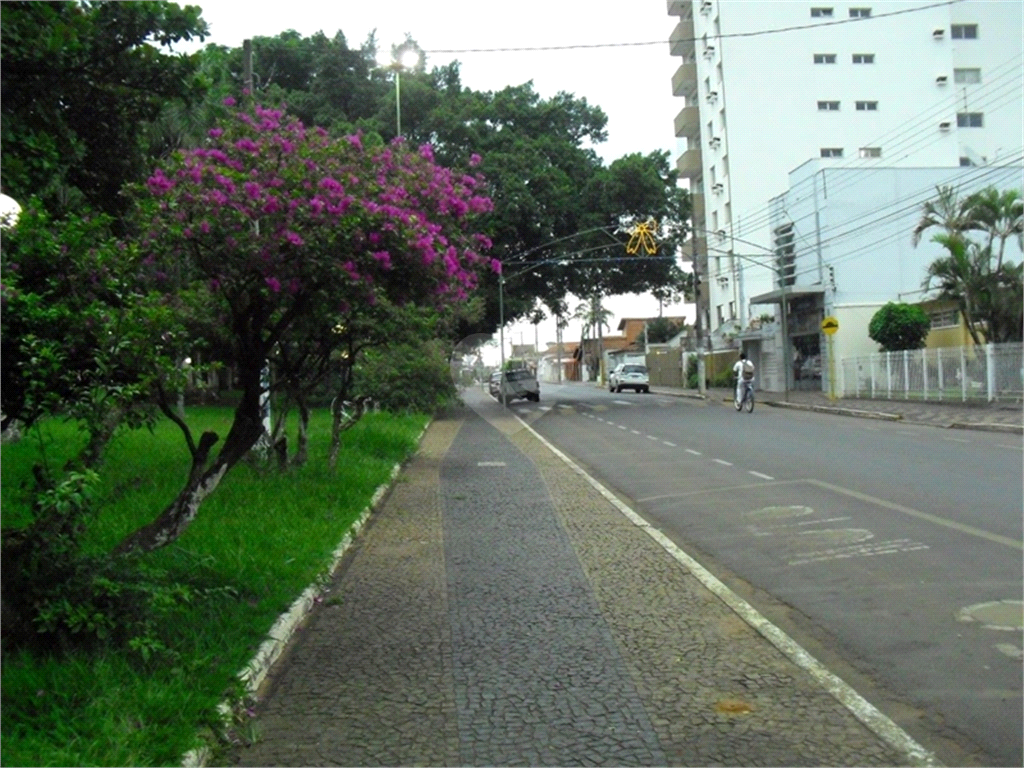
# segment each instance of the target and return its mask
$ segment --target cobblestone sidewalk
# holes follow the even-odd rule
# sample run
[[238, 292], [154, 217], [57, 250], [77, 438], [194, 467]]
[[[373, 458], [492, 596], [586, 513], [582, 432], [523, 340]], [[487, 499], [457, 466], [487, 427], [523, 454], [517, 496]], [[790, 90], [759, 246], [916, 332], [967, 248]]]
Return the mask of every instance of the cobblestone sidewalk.
[[421, 446], [339, 570], [330, 591], [272, 674], [257, 706], [255, 742], [230, 756], [231, 762], [243, 765], [899, 765], [930, 763], [931, 757], [894, 726], [889, 731], [830, 693], [808, 668], [797, 664], [748, 624], [697, 576], [519, 422], [484, 401], [429, 426]]

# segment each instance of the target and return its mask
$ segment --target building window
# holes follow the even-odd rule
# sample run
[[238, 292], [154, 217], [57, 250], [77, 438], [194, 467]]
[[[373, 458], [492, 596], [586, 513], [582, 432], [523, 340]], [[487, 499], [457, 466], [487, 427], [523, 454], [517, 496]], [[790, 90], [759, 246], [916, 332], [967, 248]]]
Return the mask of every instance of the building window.
[[983, 127], [983, 113], [977, 112], [964, 112], [957, 114], [957, 123], [958, 127], [980, 128]]
[[811, 7], [810, 12], [812, 18], [829, 18], [833, 16], [833, 8], [829, 7]]
[[721, 164], [722, 174], [723, 178], [728, 177], [729, 171], [728, 156], [726, 155], [722, 157]]
[[820, 153], [821, 158], [839, 158], [843, 157], [843, 148], [821, 148]]
[[861, 147], [859, 150], [859, 158], [878, 158], [882, 156], [882, 151], [880, 147]]
[[968, 157], [962, 155], [959, 159], [959, 165], [962, 167], [973, 167], [974, 165], [973, 161]]
[[817, 101], [817, 107], [818, 111], [839, 111], [840, 105], [840, 101]]
[[856, 101], [856, 111], [877, 111], [878, 107], [878, 101]]
[[852, 6], [849, 10], [849, 18], [869, 18], [871, 15], [871, 9], [867, 7], [854, 8]]
[[875, 61], [875, 54], [871, 53], [856, 53], [852, 55], [852, 64], [873, 64]]
[[952, 39], [978, 39], [978, 24], [953, 24], [951, 27], [951, 35]]
[[820, 54], [813, 54], [813, 60], [814, 64], [836, 64], [836, 54], [828, 54], [822, 53]]
[[732, 221], [731, 212], [731, 203], [724, 203], [724, 217], [726, 225], [731, 225]]
[[950, 310], [930, 312], [929, 316], [931, 323], [931, 329], [950, 328], [959, 327], [960, 323], [959, 309], [950, 309]]
[[717, 231], [719, 227], [718, 226], [718, 211], [712, 211], [712, 227], [711, 227], [713, 231]]
[[711, 185], [713, 186], [717, 184], [717, 176], [716, 169], [714, 165], [712, 165], [709, 170], [710, 170], [710, 175]]
[[954, 83], [959, 84], [977, 84], [981, 83], [981, 68], [954, 68]]
[[728, 305], [729, 311], [729, 316], [730, 320], [736, 320], [735, 301], [730, 301]]

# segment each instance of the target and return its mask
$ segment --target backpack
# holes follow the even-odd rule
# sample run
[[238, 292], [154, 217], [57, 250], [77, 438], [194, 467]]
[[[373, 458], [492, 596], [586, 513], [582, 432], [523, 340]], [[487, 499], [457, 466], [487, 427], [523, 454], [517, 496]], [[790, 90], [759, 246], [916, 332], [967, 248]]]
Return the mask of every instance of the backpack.
[[742, 368], [742, 376], [744, 380], [752, 380], [754, 377], [755, 365], [749, 360], [744, 360]]

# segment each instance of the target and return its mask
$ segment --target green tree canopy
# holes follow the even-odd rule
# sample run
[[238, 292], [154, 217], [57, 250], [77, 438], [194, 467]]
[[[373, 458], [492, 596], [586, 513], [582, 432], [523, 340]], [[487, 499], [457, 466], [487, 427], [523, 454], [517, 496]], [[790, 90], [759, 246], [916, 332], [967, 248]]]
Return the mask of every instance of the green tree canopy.
[[930, 317], [919, 305], [889, 302], [874, 314], [869, 324], [869, 337], [881, 345], [882, 351], [894, 351], [920, 349], [924, 346], [924, 341], [930, 329]]
[[198, 7], [148, 2], [5, 2], [0, 5], [3, 98], [0, 104], [4, 193], [24, 202], [33, 195], [44, 199], [52, 210], [72, 210], [85, 202], [107, 213], [123, 213], [127, 204], [118, 194], [124, 183], [138, 179], [147, 165], [142, 149], [140, 124], [155, 118], [168, 98], [188, 98], [201, 93], [200, 84], [193, 79], [196, 63], [193, 57], [167, 54], [160, 49], [179, 40], [202, 39], [208, 30]]

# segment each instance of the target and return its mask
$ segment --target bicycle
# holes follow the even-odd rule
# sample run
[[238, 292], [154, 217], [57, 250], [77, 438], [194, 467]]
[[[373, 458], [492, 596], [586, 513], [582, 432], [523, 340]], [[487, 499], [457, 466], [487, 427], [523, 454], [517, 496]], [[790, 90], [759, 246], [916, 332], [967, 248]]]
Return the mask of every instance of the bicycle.
[[748, 413], [752, 413], [754, 408], [754, 398], [753, 379], [742, 381], [742, 394], [740, 399], [735, 401], [735, 407], [737, 411], [741, 411], [745, 407]]

